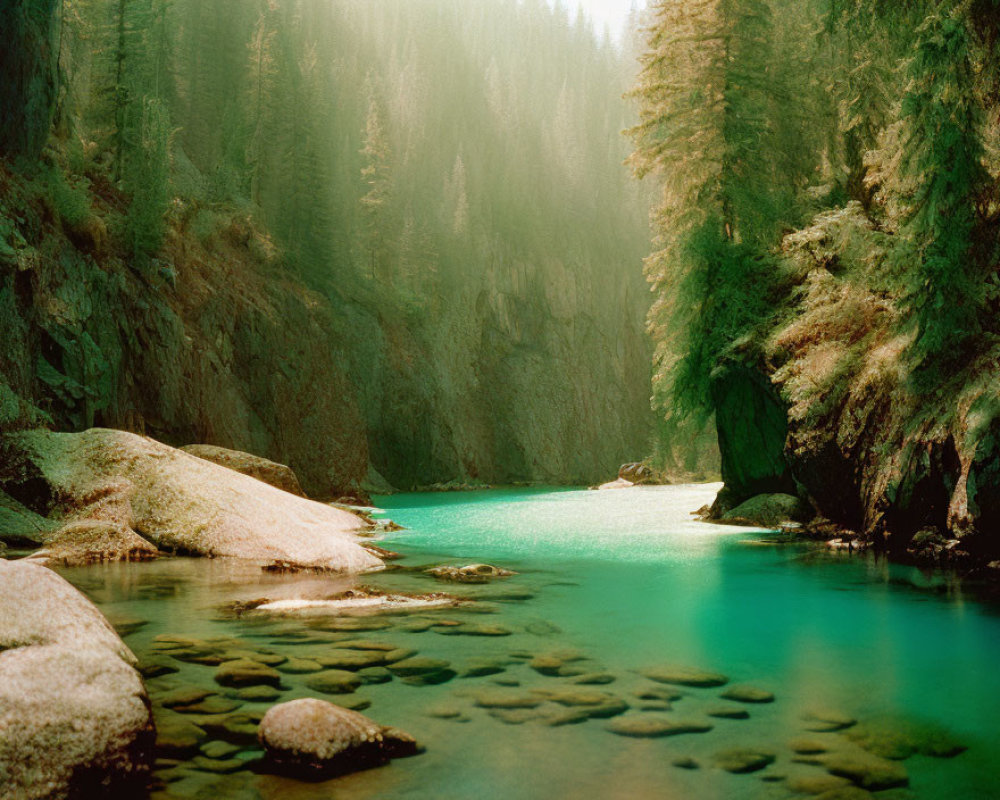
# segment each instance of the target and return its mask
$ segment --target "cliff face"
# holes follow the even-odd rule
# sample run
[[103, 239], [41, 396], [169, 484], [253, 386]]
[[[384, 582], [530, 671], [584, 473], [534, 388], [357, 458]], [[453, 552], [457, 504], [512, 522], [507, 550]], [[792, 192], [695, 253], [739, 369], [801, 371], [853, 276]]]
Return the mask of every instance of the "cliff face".
[[[246, 90], [245, 28], [259, 17], [242, 10], [241, 25], [194, 2], [179, 3], [165, 18], [176, 79], [160, 104], [175, 114], [164, 177], [149, 173], [134, 191], [167, 181], [165, 243], [140, 259], [127, 241], [137, 199], [110, 177], [121, 169], [108, 97], [108, 59], [118, 46], [140, 74], [143, 19], [129, 17], [129, 37], [118, 43], [99, 7], [72, 7], [62, 21], [53, 2], [0, 3], [0, 32], [15, 45], [0, 54], [4, 110], [0, 124], [0, 431], [42, 425], [72, 432], [100, 426], [143, 432], [172, 445], [208, 443], [255, 453], [292, 466], [309, 494], [324, 496], [357, 489], [377, 472], [399, 489], [445, 481], [594, 483], [647, 450], [649, 431], [648, 344], [641, 325], [648, 299], [639, 266], [643, 234], [615, 227], [637, 198], [625, 192], [616, 202], [586, 188], [594, 176], [566, 157], [575, 172], [543, 182], [587, 203], [551, 202], [562, 220], [555, 225], [539, 199], [538, 175], [527, 165], [523, 186], [491, 174], [498, 186], [466, 193], [463, 152], [473, 174], [473, 154], [459, 142], [440, 147], [425, 130], [424, 150], [400, 154], [390, 186], [400, 208], [369, 231], [359, 198], [365, 110], [346, 78], [336, 108], [341, 129], [286, 139], [285, 125], [307, 125], [306, 108], [287, 104], [274, 74], [257, 92], [271, 91], [250, 148], [219, 111]], [[480, 157], [501, 172], [517, 165], [515, 135], [537, 150], [551, 120], [538, 120], [510, 130], [491, 125], [476, 141], [505, 156]], [[362, 16], [381, 13], [363, 4], [318, 15], [339, 36]], [[433, 116], [436, 98], [424, 95], [423, 106], [393, 110], [396, 139], [417, 135], [403, 112]], [[268, 20], [313, 47], [311, 27], [298, 17]], [[270, 146], [268, 168], [229, 163]], [[599, 139], [596, 151], [618, 170], [620, 156]], [[229, 43], [216, 51], [200, 45], [213, 29]], [[424, 152], [443, 162], [440, 175], [421, 168]], [[289, 44], [289, 81], [301, 66]], [[222, 53], [232, 62], [227, 73], [209, 58]], [[572, 122], [568, 94], [557, 122]], [[316, 89], [310, 101], [332, 104], [329, 93]], [[553, 170], [566, 166], [546, 149]], [[484, 63], [482, 81], [497, 71]]]
[[0, 53], [0, 106], [0, 152], [29, 156], [37, 155], [47, 139], [56, 97], [57, 50], [59, 46], [57, 32], [57, 0], [0, 0], [0, 39], [3, 43]]
[[[789, 289], [787, 303], [758, 335], [759, 354], [753, 369], [761, 382], [755, 394], [758, 406], [774, 391], [785, 408], [784, 458], [768, 471], [772, 483], [787, 473], [821, 516], [856, 532], [875, 545], [898, 554], [910, 553], [945, 560], [960, 560], [966, 555], [990, 559], [1000, 554], [996, 523], [1000, 497], [1000, 394], [995, 379], [1000, 347], [987, 342], [977, 355], [958, 367], [931, 391], [914, 391], [905, 356], [910, 336], [900, 330], [898, 305], [885, 259], [891, 235], [876, 229], [856, 203], [820, 216], [811, 227], [785, 238], [784, 251]], [[749, 401], [739, 423], [721, 419], [720, 444], [737, 439], [741, 445], [724, 447], [724, 458], [744, 458], [748, 437], [741, 434], [739, 425], [754, 428], [762, 438], [776, 426]]]
[[268, 240], [244, 220], [232, 219], [204, 245], [180, 226], [172, 228], [164, 251], [166, 266], [153, 274], [137, 272], [109, 241], [104, 217], [113, 218], [114, 191], [82, 222], [70, 226], [46, 196], [24, 178], [0, 168], [0, 396], [0, 426], [6, 429], [47, 423], [61, 430], [81, 430], [95, 425], [144, 432], [177, 445], [205, 441], [263, 454], [294, 467], [311, 493], [329, 496], [360, 482], [367, 470], [367, 445], [361, 412], [337, 350], [333, 311], [323, 299], [270, 271], [263, 256]]

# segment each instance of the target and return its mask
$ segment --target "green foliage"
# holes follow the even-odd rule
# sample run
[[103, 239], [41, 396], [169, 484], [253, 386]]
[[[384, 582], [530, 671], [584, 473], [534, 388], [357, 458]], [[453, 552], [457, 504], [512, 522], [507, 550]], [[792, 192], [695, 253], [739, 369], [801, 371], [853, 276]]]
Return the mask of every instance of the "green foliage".
[[47, 164], [42, 166], [40, 174], [41, 189], [44, 195], [50, 199], [53, 209], [64, 222], [71, 226], [78, 225], [91, 215], [91, 198], [89, 190], [89, 182], [84, 178], [69, 179], [59, 166]]
[[917, 32], [915, 51], [907, 69], [908, 89], [902, 100], [903, 150], [900, 166], [902, 175], [911, 181], [901, 228], [902, 242], [896, 257], [911, 265], [905, 302], [917, 327], [917, 336], [913, 353], [914, 359], [936, 370], [934, 362], [961, 359], [964, 345], [981, 330], [979, 323], [985, 297], [984, 272], [973, 251], [978, 224], [976, 204], [990, 178], [984, 169], [981, 136], [981, 109], [976, 98], [971, 64], [970, 39], [966, 21], [959, 16], [931, 14]]
[[692, 3], [665, 2], [656, 6], [639, 84], [632, 94], [640, 103], [640, 123], [629, 131], [637, 148], [629, 160], [638, 178], [655, 173], [662, 183], [662, 199], [653, 219], [657, 249], [645, 264], [648, 277], [659, 297], [651, 312], [648, 325], [655, 340], [670, 342], [657, 350], [654, 372], [654, 404], [661, 414], [693, 413], [704, 419], [714, 413], [710, 389], [715, 369], [734, 344], [766, 316], [778, 278], [768, 251], [778, 243], [782, 228], [799, 217], [795, 197], [816, 159], [791, 146], [784, 120], [797, 118], [784, 78], [773, 71], [775, 24], [770, 3], [759, 0], [700, 0]]
[[155, 253], [162, 244], [165, 231], [165, 215], [169, 201], [170, 171], [170, 140], [171, 132], [168, 112], [161, 101], [154, 98], [145, 98], [139, 107], [130, 109], [139, 116], [134, 125], [130, 125], [134, 138], [128, 141], [123, 174], [123, 186], [132, 197], [126, 221], [126, 238], [131, 251], [138, 260]]

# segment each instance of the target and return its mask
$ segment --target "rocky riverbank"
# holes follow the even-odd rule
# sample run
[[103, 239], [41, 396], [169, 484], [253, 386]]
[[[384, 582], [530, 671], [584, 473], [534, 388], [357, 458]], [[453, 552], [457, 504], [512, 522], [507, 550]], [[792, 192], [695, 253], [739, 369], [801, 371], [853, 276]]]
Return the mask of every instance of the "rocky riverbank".
[[[230, 468], [134, 434], [96, 428], [76, 435], [39, 430], [7, 435], [0, 442], [0, 541], [39, 548], [31, 559], [63, 564], [155, 558], [163, 553], [235, 558], [352, 573], [382, 568], [382, 561], [366, 549], [356, 535], [366, 527], [362, 518], [350, 512], [301, 497]], [[260, 474], [264, 467], [245, 453], [238, 465]], [[295, 474], [280, 473], [275, 479], [288, 484]]]
[[811, 508], [809, 536], [848, 541], [857, 549], [871, 547], [898, 559], [958, 568], [966, 572], [993, 574], [1000, 565], [1000, 400], [994, 369], [1000, 354], [993, 344], [953, 367], [947, 380], [932, 388], [918, 389], [904, 357], [910, 337], [899, 329], [899, 299], [886, 289], [885, 260], [889, 240], [857, 203], [818, 217], [811, 227], [785, 238], [783, 266], [786, 289], [782, 306], [731, 353], [714, 380], [724, 485], [711, 516], [719, 520], [756, 495], [779, 493], [798, 497]]

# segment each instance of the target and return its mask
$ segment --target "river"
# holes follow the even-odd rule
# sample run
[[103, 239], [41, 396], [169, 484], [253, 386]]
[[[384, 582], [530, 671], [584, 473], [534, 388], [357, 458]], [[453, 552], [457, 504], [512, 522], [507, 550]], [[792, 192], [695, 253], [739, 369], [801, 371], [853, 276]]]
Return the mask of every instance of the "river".
[[[406, 527], [378, 543], [405, 555], [394, 571], [361, 577], [359, 583], [385, 589], [456, 592], [478, 601], [464, 608], [355, 620], [361, 631], [336, 631], [329, 618], [232, 614], [233, 603], [265, 596], [316, 595], [345, 588], [344, 578], [271, 575], [235, 562], [177, 559], [62, 570], [128, 633], [126, 641], [141, 658], [165, 659], [180, 671], [148, 680], [153, 701], [190, 685], [218, 690], [236, 714], [261, 713], [272, 703], [229, 698], [213, 682], [214, 668], [157, 654], [155, 636], [236, 637], [240, 647], [268, 649], [284, 658], [307, 658], [344, 640], [372, 639], [450, 663], [459, 676], [432, 685], [410, 685], [397, 679], [326, 698], [366, 705], [363, 714], [411, 732], [427, 749], [419, 756], [326, 783], [304, 784], [257, 773], [251, 768], [260, 751], [238, 737], [223, 758], [161, 762], [155, 798], [298, 800], [382, 798], [788, 798], [795, 789], [829, 780], [824, 767], [803, 762], [790, 745], [805, 737], [832, 753], [858, 756], [857, 734], [862, 731], [889, 749], [929, 736], [968, 748], [953, 758], [914, 755], [901, 762], [910, 788], [877, 793], [876, 798], [1000, 798], [1000, 740], [995, 736], [1000, 685], [1000, 617], [997, 606], [975, 600], [957, 581], [865, 557], [827, 553], [821, 545], [775, 544], [773, 534], [698, 523], [690, 513], [713, 498], [718, 484], [601, 491], [536, 489], [401, 495], [376, 498], [385, 515]], [[639, 673], [664, 664], [697, 667], [775, 694], [774, 702], [746, 704], [721, 700], [722, 688], [678, 687], [683, 694], [665, 711], [662, 701], [638, 696], [668, 687]], [[496, 564], [519, 573], [481, 586], [438, 582], [415, 567], [477, 562]], [[574, 704], [573, 693], [604, 692], [631, 706], [625, 715], [557, 726], [550, 723]], [[641, 716], [701, 722], [712, 730], [658, 738], [634, 738], [611, 733], [615, 721]], [[774, 763], [750, 774], [734, 774], [718, 768], [720, 752], [749, 748], [774, 753]], [[571, 673], [599, 674], [604, 684], [582, 685], [535, 671], [528, 659], [555, 653]], [[497, 692], [546, 699], [537, 709], [500, 710], [479, 707]], [[816, 710], [860, 721], [843, 732], [806, 731], [816, 722], [803, 718]], [[317, 695], [307, 674], [283, 674], [280, 699]], [[497, 665], [492, 675], [459, 677], [472, 663]], [[719, 708], [749, 712], [746, 720], [708, 716]], [[689, 757], [699, 768], [681, 769], [673, 762]], [[502, 635], [461, 635], [462, 629]], [[160, 709], [158, 719], [183, 717]]]

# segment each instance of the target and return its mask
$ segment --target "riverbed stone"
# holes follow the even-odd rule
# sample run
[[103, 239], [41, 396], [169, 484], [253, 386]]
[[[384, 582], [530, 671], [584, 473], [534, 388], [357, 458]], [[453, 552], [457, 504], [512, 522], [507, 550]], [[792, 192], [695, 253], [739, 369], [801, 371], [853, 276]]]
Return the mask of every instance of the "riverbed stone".
[[256, 712], [243, 711], [227, 715], [216, 715], [202, 718], [197, 720], [197, 724], [211, 737], [237, 745], [250, 745], [256, 741], [258, 725], [263, 715]]
[[459, 677], [466, 678], [484, 677], [503, 673], [506, 669], [505, 664], [499, 660], [495, 659], [487, 659], [474, 659], [469, 661], [458, 671]]
[[773, 752], [749, 748], [734, 748], [716, 753], [712, 762], [719, 768], [734, 774], [745, 774], [760, 771], [775, 762], [776, 756]]
[[820, 795], [827, 792], [852, 786], [851, 782], [846, 778], [828, 774], [811, 774], [807, 775], [796, 775], [788, 778], [785, 785], [792, 792], [801, 794]]
[[267, 753], [266, 764], [271, 771], [295, 777], [321, 778], [350, 772], [386, 763], [389, 759], [416, 754], [420, 749], [415, 740], [404, 732], [382, 726], [360, 714], [324, 701], [302, 699], [274, 706], [262, 720], [259, 733], [260, 741]]
[[675, 759], [671, 762], [674, 767], [687, 770], [695, 770], [700, 768], [700, 765], [698, 761], [692, 757], [680, 757]]
[[905, 769], [900, 763], [870, 755], [834, 754], [825, 758], [823, 763], [830, 774], [846, 778], [861, 788], [870, 791], [877, 791], [899, 787], [907, 786], [909, 782], [908, 775]]
[[309, 674], [321, 671], [324, 666], [315, 660], [305, 658], [291, 657], [277, 668], [279, 671], [286, 674]]
[[614, 695], [601, 691], [582, 689], [567, 689], [563, 690], [535, 690], [535, 693], [548, 700], [564, 706], [602, 706], [619, 699]]
[[582, 685], [606, 685], [615, 682], [616, 678], [613, 674], [604, 672], [584, 672], [584, 673], [573, 677], [571, 680], [572, 683]]
[[55, 572], [34, 563], [0, 560], [0, 794], [19, 799], [93, 795], [100, 791], [125, 793], [147, 780], [154, 756], [154, 728], [148, 697], [136, 667], [136, 659], [101, 613], [87, 598]]
[[539, 674], [550, 677], [556, 677], [560, 675], [560, 670], [565, 666], [565, 662], [559, 657], [552, 655], [540, 655], [531, 659], [529, 666]]
[[493, 624], [466, 623], [459, 627], [435, 628], [435, 632], [442, 635], [496, 637], [508, 636], [512, 634], [511, 630], [501, 625]]
[[968, 749], [942, 727], [928, 723], [893, 717], [863, 721], [840, 734], [875, 756], [895, 760], [904, 760], [917, 753], [930, 757], [949, 758], [956, 756]]
[[362, 681], [355, 673], [344, 670], [330, 669], [311, 676], [305, 680], [305, 685], [311, 689], [326, 694], [348, 694], [353, 692], [361, 685]]
[[375, 650], [335, 649], [324, 653], [315, 655], [311, 659], [324, 667], [345, 670], [357, 670], [377, 666], [383, 666], [388, 663], [386, 651]]
[[499, 689], [497, 690], [486, 690], [478, 692], [475, 696], [475, 704], [482, 708], [522, 709], [529, 708], [536, 708], [544, 703], [544, 699], [536, 694]]
[[540, 712], [534, 709], [524, 708], [491, 708], [486, 712], [489, 716], [502, 722], [509, 725], [520, 725], [530, 721], [538, 720], [541, 716]]
[[749, 719], [750, 715], [746, 709], [736, 706], [714, 706], [708, 708], [705, 712], [707, 716], [721, 719], [740, 720]]
[[242, 700], [250, 702], [270, 702], [278, 699], [281, 695], [281, 691], [271, 686], [261, 685], [240, 688], [235, 692], [235, 696]]
[[198, 753], [201, 745], [207, 738], [206, 733], [198, 726], [178, 715], [171, 713], [158, 713], [155, 718], [156, 728], [155, 750], [157, 757], [183, 759], [191, 758]]
[[804, 726], [806, 730], [814, 732], [834, 732], [847, 729], [857, 724], [857, 720], [851, 716], [835, 709], [812, 709], [803, 714]]
[[213, 696], [204, 699], [196, 703], [185, 705], [175, 706], [173, 710], [178, 713], [185, 714], [206, 714], [210, 715], [221, 714], [226, 714], [234, 711], [243, 704], [239, 701], [228, 698]]
[[690, 667], [662, 665], [640, 670], [640, 674], [653, 681], [660, 683], [686, 686], [698, 688], [711, 688], [725, 685], [729, 681], [728, 677], [720, 673]]
[[669, 716], [653, 714], [619, 716], [606, 725], [606, 730], [621, 736], [640, 738], [652, 738], [686, 734], [705, 733], [711, 730], [713, 726], [709, 723], [690, 720], [679, 720]]
[[559, 727], [567, 725], [580, 724], [592, 719], [590, 709], [577, 707], [575, 708], [566, 708], [545, 714], [541, 717], [541, 721], [546, 725], [553, 727]]
[[425, 570], [425, 572], [441, 580], [465, 583], [485, 583], [491, 580], [513, 576], [518, 573], [493, 565], [483, 564], [472, 564], [460, 567], [456, 566], [439, 566]]
[[182, 687], [157, 695], [154, 700], [165, 708], [174, 708], [180, 706], [188, 706], [193, 705], [218, 694], [216, 691], [194, 686]]
[[255, 685], [269, 685], [276, 688], [280, 686], [281, 676], [277, 671], [261, 663], [247, 659], [239, 659], [222, 663], [215, 673], [214, 680], [222, 686], [237, 688]]
[[755, 704], [762, 704], [774, 702], [775, 697], [772, 692], [752, 686], [741, 685], [739, 686], [732, 686], [728, 688], [720, 694], [722, 698], [736, 702]]
[[805, 737], [796, 737], [788, 742], [789, 749], [798, 754], [805, 755], [812, 755], [825, 753], [830, 749], [827, 743], [817, 739]]
[[361, 681], [363, 685], [371, 685], [387, 683], [392, 680], [392, 674], [387, 668], [379, 666], [358, 670], [356, 674]]
[[388, 666], [389, 671], [400, 677], [408, 677], [427, 674], [441, 671], [450, 668], [450, 662], [442, 660], [418, 656], [405, 659], [396, 662]]
[[434, 672], [430, 672], [407, 676], [399, 679], [401, 683], [412, 686], [431, 686], [443, 684], [457, 677], [457, 672], [451, 669], [444, 669]]
[[661, 701], [671, 703], [684, 697], [684, 693], [681, 690], [667, 686], [653, 686], [637, 691], [634, 696], [641, 700], [656, 701]]
[[201, 752], [205, 757], [215, 759], [227, 759], [232, 757], [241, 752], [241, 747], [222, 741], [216, 740], [204, 743], [201, 747]]
[[337, 642], [337, 647], [340, 649], [391, 652], [399, 649], [398, 646], [392, 643], [366, 639], [348, 639]]

